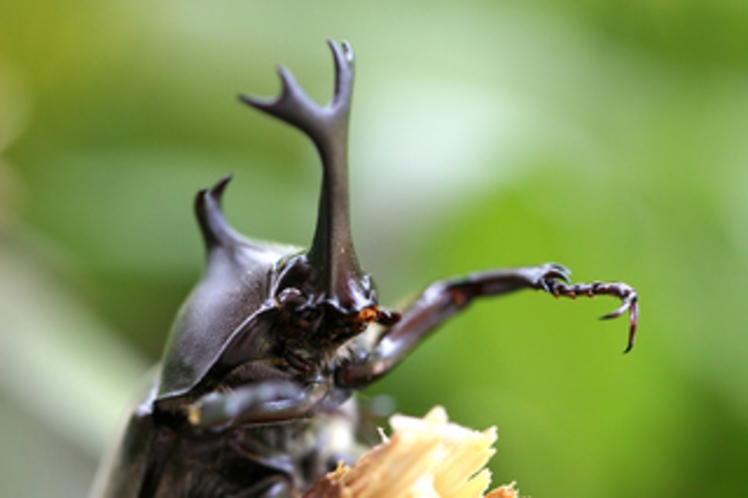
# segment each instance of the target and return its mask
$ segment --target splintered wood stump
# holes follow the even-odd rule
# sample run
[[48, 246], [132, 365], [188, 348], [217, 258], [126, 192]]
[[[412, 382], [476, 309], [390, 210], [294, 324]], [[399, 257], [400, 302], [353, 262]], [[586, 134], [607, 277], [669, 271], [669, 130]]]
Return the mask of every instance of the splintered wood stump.
[[441, 407], [435, 407], [422, 419], [398, 415], [391, 416], [390, 423], [393, 431], [390, 437], [383, 436], [383, 442], [366, 453], [350, 467], [342, 465], [317, 482], [303, 498], [519, 498], [514, 483], [497, 488], [485, 494], [491, 479], [490, 471], [484, 467], [495, 452], [493, 445], [498, 438], [495, 426], [481, 432], [472, 430], [449, 421], [445, 410]]

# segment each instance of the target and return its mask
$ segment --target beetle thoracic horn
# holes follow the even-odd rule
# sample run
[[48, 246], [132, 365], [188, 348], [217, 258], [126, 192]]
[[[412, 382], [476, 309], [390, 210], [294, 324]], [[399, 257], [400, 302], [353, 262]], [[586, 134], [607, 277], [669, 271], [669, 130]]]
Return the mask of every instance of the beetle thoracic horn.
[[309, 262], [320, 274], [328, 300], [343, 310], [357, 309], [360, 303], [370, 303], [364, 277], [357, 261], [351, 237], [348, 200], [347, 155], [347, 138], [354, 72], [354, 62], [353, 51], [348, 43], [343, 41], [340, 47], [332, 41], [327, 41], [333, 52], [336, 75], [334, 96], [325, 107], [321, 107], [309, 98], [288, 70], [280, 68], [282, 88], [278, 97], [268, 100], [242, 95], [239, 100], [297, 127], [312, 139], [319, 153], [323, 168], [323, 177], [317, 225], [312, 245], [308, 254]]
[[229, 246], [241, 238], [229, 225], [223, 215], [221, 208], [222, 195], [225, 188], [233, 176], [227, 175], [210, 189], [202, 189], [198, 194], [195, 200], [195, 209], [206, 247], [209, 251], [218, 246], [222, 247]]

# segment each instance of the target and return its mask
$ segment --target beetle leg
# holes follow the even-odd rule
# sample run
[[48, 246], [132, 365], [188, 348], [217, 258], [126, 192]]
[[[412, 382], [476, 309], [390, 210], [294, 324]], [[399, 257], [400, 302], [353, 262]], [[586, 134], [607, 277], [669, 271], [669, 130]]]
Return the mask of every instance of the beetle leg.
[[246, 490], [241, 494], [242, 497], [253, 498], [284, 498], [294, 496], [298, 496], [293, 486], [288, 479], [281, 475], [277, 475], [265, 479]]
[[549, 289], [545, 289], [556, 297], [563, 296], [575, 299], [579, 296], [593, 297], [599, 295], [610, 295], [619, 298], [622, 302], [621, 306], [614, 311], [600, 317], [602, 320], [616, 318], [629, 311], [629, 334], [627, 346], [623, 353], [627, 353], [633, 348], [638, 321], [639, 312], [638, 303], [638, 296], [635, 290], [627, 284], [620, 282], [614, 282], [610, 283], [597, 281], [589, 284], [581, 283], [570, 285], [564, 282], [554, 281], [549, 283]]
[[211, 392], [187, 407], [188, 420], [192, 425], [200, 427], [212, 427], [233, 426], [246, 424], [275, 422], [297, 418], [307, 415], [311, 408], [322, 400], [328, 391], [328, 385], [322, 382], [312, 383], [305, 387], [290, 381], [267, 381], [240, 387], [234, 390], [225, 392]]
[[570, 271], [559, 264], [548, 263], [540, 266], [493, 270], [470, 275], [464, 278], [436, 282], [429, 286], [402, 315], [401, 319], [382, 333], [372, 351], [341, 366], [337, 373], [336, 381], [340, 386], [363, 387], [390, 371], [426, 336], [444, 321], [464, 308], [476, 297], [501, 295], [523, 289], [543, 290], [556, 296], [575, 297], [579, 295], [593, 296], [601, 294], [613, 295], [625, 301], [621, 307], [603, 318], [613, 318], [629, 310], [631, 314], [631, 325], [628, 351], [632, 344], [638, 316], [636, 292], [626, 284], [614, 283], [601, 283], [568, 285]]

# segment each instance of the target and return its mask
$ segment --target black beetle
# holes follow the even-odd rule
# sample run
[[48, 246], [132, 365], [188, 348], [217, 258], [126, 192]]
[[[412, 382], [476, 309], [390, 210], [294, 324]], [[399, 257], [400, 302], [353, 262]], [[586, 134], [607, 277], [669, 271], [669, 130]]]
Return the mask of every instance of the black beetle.
[[402, 314], [379, 307], [370, 276], [359, 268], [350, 235], [347, 178], [347, 135], [353, 79], [353, 54], [349, 45], [330, 42], [336, 71], [335, 92], [328, 106], [320, 107], [310, 100], [288, 71], [281, 68], [282, 91], [276, 99], [264, 100], [241, 95], [241, 101], [299, 128], [315, 143], [322, 162], [323, 175], [317, 227], [310, 250], [253, 241], [240, 236], [225, 222], [220, 201], [229, 177], [198, 193], [194, 206], [207, 249], [207, 270], [179, 312], [165, 349], [162, 367], [149, 393], [129, 418], [122, 440], [104, 461], [91, 497], [276, 497], [299, 496], [340, 460], [356, 458], [356, 409], [351, 395], [391, 370], [438, 325], [468, 305], [473, 298], [530, 289], [571, 297], [607, 294], [623, 300], [620, 308], [602, 318], [613, 318], [630, 311], [629, 351], [633, 345], [638, 313], [636, 292], [624, 283], [569, 284], [569, 271], [557, 264], [487, 271], [431, 284]]

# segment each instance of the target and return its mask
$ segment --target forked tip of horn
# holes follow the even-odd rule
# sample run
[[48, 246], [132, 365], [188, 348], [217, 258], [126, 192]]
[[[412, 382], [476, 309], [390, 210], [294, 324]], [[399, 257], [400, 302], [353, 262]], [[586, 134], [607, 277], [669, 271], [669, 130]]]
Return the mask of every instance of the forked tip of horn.
[[329, 38], [327, 41], [329, 47], [332, 49], [336, 56], [342, 56], [340, 57], [350, 64], [354, 61], [354, 53], [351, 45], [347, 40], [342, 40], [339, 44], [335, 41]]

